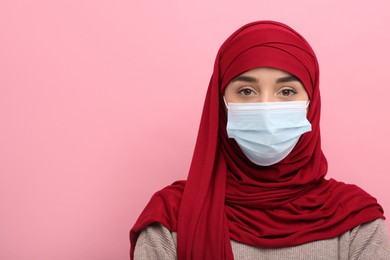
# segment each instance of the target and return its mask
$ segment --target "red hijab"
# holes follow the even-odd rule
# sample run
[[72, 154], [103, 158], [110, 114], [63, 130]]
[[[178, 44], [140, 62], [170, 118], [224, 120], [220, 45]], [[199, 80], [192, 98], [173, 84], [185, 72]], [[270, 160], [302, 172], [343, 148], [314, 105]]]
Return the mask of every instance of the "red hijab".
[[[252, 246], [268, 248], [277, 248], [297, 245], [313, 241], [335, 237], [361, 224], [383, 217], [383, 210], [376, 200], [357, 186], [324, 179], [327, 172], [327, 161], [321, 149], [319, 122], [320, 117], [319, 69], [315, 54], [304, 38], [291, 28], [281, 23], [270, 21], [259, 21], [245, 25], [230, 36], [221, 47], [217, 55], [212, 76], [207, 93], [194, 153], [187, 181], [177, 182], [156, 193], [138, 219], [130, 233], [132, 258], [137, 237], [140, 231], [152, 223], [159, 222], [170, 230], [178, 233], [178, 259], [234, 259], [230, 243], [231, 239]], [[307, 90], [310, 100], [308, 119], [312, 125], [312, 131], [302, 135], [298, 143], [287, 157], [277, 164], [265, 167], [256, 165], [247, 159], [233, 139], [227, 138], [226, 127], [227, 120], [222, 98], [226, 85], [236, 76], [246, 71], [258, 67], [271, 67], [287, 71], [300, 79]]]

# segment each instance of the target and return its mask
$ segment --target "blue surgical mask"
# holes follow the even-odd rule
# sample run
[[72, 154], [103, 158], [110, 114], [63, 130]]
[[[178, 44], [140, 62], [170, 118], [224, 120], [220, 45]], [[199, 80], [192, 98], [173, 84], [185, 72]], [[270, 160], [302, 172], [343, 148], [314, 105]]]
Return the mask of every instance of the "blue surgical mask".
[[289, 101], [287, 102], [269, 102], [247, 103], [232, 103], [226, 104], [228, 111], [227, 133], [230, 138], [234, 138], [244, 154], [254, 163], [258, 165], [265, 166], [273, 165], [282, 160], [289, 154], [297, 143], [302, 134], [311, 131], [311, 124], [306, 118], [308, 103], [307, 101]]

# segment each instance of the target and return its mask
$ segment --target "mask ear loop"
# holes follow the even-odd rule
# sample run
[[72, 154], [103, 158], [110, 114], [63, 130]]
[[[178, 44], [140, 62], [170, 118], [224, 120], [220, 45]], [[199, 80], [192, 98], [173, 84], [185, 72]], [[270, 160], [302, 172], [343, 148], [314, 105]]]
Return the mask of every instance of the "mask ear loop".
[[225, 105], [228, 110], [229, 108], [229, 107], [226, 101], [225, 96], [223, 96], [223, 100]]

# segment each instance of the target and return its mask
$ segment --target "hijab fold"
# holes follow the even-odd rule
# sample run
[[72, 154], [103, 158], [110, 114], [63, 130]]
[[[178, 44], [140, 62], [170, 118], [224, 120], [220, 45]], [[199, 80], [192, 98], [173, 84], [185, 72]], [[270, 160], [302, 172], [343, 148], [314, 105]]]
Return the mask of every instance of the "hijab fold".
[[[173, 232], [177, 232], [178, 246], [178, 260], [199, 259], [211, 260], [234, 259], [230, 243], [231, 239], [254, 247], [278, 248], [298, 245], [313, 241], [335, 237], [361, 224], [380, 218], [384, 218], [382, 209], [375, 199], [357, 186], [325, 179], [328, 168], [326, 159], [321, 149], [320, 131], [319, 127], [320, 115], [319, 69], [317, 59], [311, 47], [302, 36], [286, 25], [272, 21], [258, 21], [243, 26], [229, 37], [221, 47], [217, 55], [204, 106], [193, 157], [187, 180], [176, 182], [155, 194], [138, 219], [130, 233], [132, 258], [137, 237], [140, 231], [152, 223], [159, 222]], [[291, 153], [279, 163], [266, 167], [253, 164], [242, 152], [233, 139], [229, 139], [226, 132], [226, 114], [222, 98], [226, 85], [235, 77], [246, 71], [258, 67], [270, 67], [286, 71], [299, 78], [305, 87], [310, 99], [310, 104], [307, 116], [313, 131], [303, 134]]]

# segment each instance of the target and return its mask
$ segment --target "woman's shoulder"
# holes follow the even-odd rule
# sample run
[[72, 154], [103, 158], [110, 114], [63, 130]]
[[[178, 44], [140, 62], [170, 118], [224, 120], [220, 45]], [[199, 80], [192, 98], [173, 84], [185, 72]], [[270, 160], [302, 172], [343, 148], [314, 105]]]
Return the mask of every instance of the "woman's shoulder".
[[157, 222], [151, 224], [141, 231], [137, 241], [137, 245], [138, 243], [142, 244], [145, 243], [151, 246], [168, 245], [174, 247], [176, 247], [176, 232], [172, 232], [166, 227], [162, 224]]
[[185, 184], [185, 181], [178, 181], [154, 193], [150, 200], [144, 209], [134, 225], [131, 231], [136, 236], [140, 231], [144, 229], [151, 224], [157, 222], [162, 223], [168, 227], [172, 230], [176, 229], [176, 225], [179, 206], [182, 196]]
[[388, 231], [384, 219], [376, 219], [376, 220], [360, 225], [342, 235], [343, 236], [348, 236], [350, 257], [352, 259], [374, 259], [371, 257], [376, 256], [375, 260], [376, 259], [390, 259], [390, 248], [388, 236]]
[[374, 239], [384, 236], [382, 237], [387, 237], [387, 231], [386, 224], [384, 219], [377, 219], [372, 221], [371, 221], [358, 226], [353, 229], [349, 231], [351, 240], [352, 239], [354, 239], [358, 237], [366, 237], [372, 239], [370, 240]]
[[177, 244], [176, 233], [169, 230], [163, 225], [159, 223], [152, 223], [142, 230], [139, 235], [135, 246], [134, 255], [134, 259], [138, 260], [149, 259], [177, 259]]

